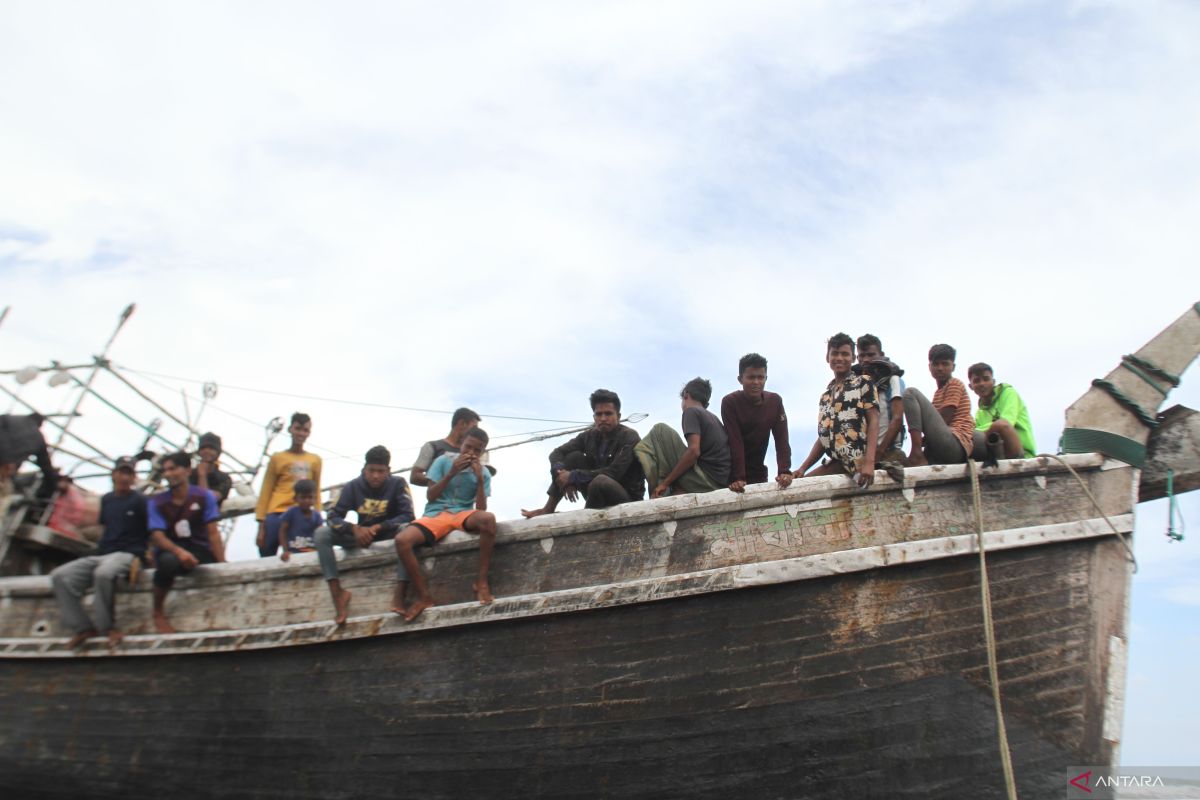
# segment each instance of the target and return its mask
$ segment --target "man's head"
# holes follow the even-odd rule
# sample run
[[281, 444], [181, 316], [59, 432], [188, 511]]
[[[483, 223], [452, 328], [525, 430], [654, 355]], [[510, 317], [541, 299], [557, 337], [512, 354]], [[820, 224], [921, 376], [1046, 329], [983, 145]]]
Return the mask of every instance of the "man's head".
[[854, 340], [847, 334], [840, 332], [827, 339], [827, 362], [836, 375], [843, 376], [849, 373], [854, 360]]
[[459, 453], [479, 457], [486, 448], [489, 438], [488, 434], [482, 429], [478, 427], [473, 427], [465, 433], [461, 448]]
[[390, 452], [383, 445], [375, 445], [366, 452], [363, 474], [366, 481], [371, 488], [378, 489], [384, 485], [390, 473]]
[[767, 360], [757, 353], [750, 353], [743, 356], [739, 361], [739, 370], [738, 381], [746, 395], [756, 401], [762, 397], [767, 376]]
[[712, 393], [712, 387], [709, 381], [700, 377], [696, 377], [688, 382], [680, 392], [680, 396], [685, 402], [690, 399], [698, 403], [704, 408], [708, 408]]
[[302, 479], [295, 482], [293, 487], [295, 504], [303, 511], [307, 512], [314, 506], [316, 495], [316, 485], [314, 481], [310, 479]]
[[470, 408], [462, 407], [456, 409], [452, 416], [452, 432], [456, 432], [463, 434], [472, 427], [477, 427], [481, 421], [481, 417]]
[[930, 348], [928, 355], [930, 373], [940, 387], [946, 385], [954, 370], [955, 366], [956, 350], [948, 344], [936, 344]]
[[881, 341], [878, 336], [868, 333], [858, 337], [857, 342], [858, 359], [859, 363], [866, 364], [881, 358], [884, 354], [883, 353]]
[[214, 463], [218, 459], [222, 451], [222, 442], [220, 437], [214, 433], [210, 432], [203, 434], [199, 437], [197, 451], [200, 458], [203, 462]]
[[981, 362], [971, 365], [968, 369], [968, 378], [971, 389], [982, 400], [989, 400], [993, 394], [995, 385], [993, 368], [986, 363]]
[[126, 457], [119, 457], [114, 463], [112, 474], [112, 479], [114, 490], [121, 494], [129, 493], [136, 481], [135, 463], [133, 459]]
[[611, 432], [618, 426], [620, 418], [621, 401], [616, 393], [605, 389], [598, 389], [590, 395], [590, 404], [593, 411], [593, 417], [595, 428], [604, 433]]
[[311, 434], [312, 426], [311, 418], [307, 413], [297, 412], [292, 415], [290, 424], [288, 430], [294, 447], [302, 447]]
[[187, 482], [191, 469], [191, 458], [184, 452], [175, 452], [162, 456], [161, 465], [164, 477], [169, 487], [177, 488]]

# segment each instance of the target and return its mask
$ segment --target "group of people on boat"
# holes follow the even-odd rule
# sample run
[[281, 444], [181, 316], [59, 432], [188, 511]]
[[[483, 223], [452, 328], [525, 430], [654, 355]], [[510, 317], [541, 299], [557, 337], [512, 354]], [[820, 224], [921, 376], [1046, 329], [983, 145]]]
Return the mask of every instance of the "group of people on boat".
[[[929, 349], [928, 368], [938, 387], [931, 398], [902, 382], [903, 371], [886, 357], [878, 336], [836, 334], [827, 341], [826, 360], [833, 376], [818, 402], [817, 437], [800, 467], [792, 470], [787, 417], [782, 397], [765, 389], [768, 360], [754, 352], [739, 360], [738, 389], [722, 398], [720, 418], [709, 409], [713, 386], [703, 377], [688, 381], [681, 390], [682, 434], [660, 422], [643, 437], [621, 422], [621, 401], [616, 392], [601, 388], [590, 394], [593, 426], [550, 452], [550, 480], [544, 505], [521, 512], [527, 519], [554, 512], [564, 497], [598, 510], [649, 497], [729, 489], [735, 492], [770, 481], [765, 452], [773, 438], [776, 458], [775, 484], [784, 489], [803, 476], [844, 474], [866, 489], [874, 480], [875, 470], [1035, 456], [1036, 450], [1028, 412], [1015, 388], [995, 381], [992, 366], [978, 362], [967, 369], [968, 381], [979, 402], [973, 415], [965, 384], [954, 376], [956, 351], [944, 343]], [[488, 578], [497, 522], [487, 506], [494, 469], [487, 462], [488, 437], [476, 412], [462, 407], [452, 415], [450, 434], [423, 446], [407, 480], [393, 472], [389, 450], [380, 444], [367, 451], [361, 473], [343, 487], [326, 515], [319, 504], [322, 460], [303, 448], [313, 428], [309, 415], [294, 413], [288, 429], [292, 445], [268, 461], [256, 510], [259, 556], [289, 560], [292, 553], [316, 550], [338, 625], [347, 619], [352, 593], [341, 586], [334, 546], [351, 549], [391, 540], [397, 552], [397, 578], [391, 610], [411, 621], [435, 603], [413, 551], [432, 546], [457, 529], [479, 537], [479, 565], [473, 589], [480, 603], [493, 602]], [[156, 630], [172, 633], [164, 603], [177, 575], [226, 559], [216, 520], [232, 481], [219, 468], [221, 438], [211, 433], [200, 436], [195, 469], [189, 453], [171, 453], [160, 460], [167, 490], [148, 497], [135, 491], [136, 475], [132, 459], [118, 459], [112, 471], [113, 491], [102, 498], [100, 520], [104, 530], [95, 554], [65, 564], [52, 572], [53, 587], [74, 646], [102, 634], [115, 646], [123, 638], [112, 617], [113, 585], [151, 550], [155, 568], [153, 599]], [[410, 483], [427, 489], [423, 515], [415, 515]], [[92, 618], [82, 608], [82, 596], [90, 585], [96, 593]]]

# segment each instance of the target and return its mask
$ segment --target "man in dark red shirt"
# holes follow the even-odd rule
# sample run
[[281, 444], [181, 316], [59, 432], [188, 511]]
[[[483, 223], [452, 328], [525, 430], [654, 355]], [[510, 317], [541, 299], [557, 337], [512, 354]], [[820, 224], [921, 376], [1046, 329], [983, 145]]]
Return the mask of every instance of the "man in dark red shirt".
[[767, 359], [756, 353], [750, 353], [740, 358], [738, 381], [742, 388], [725, 396], [721, 405], [721, 415], [728, 438], [731, 461], [729, 489], [741, 493], [748, 483], [764, 483], [769, 479], [765, 459], [769, 438], [774, 436], [778, 472], [775, 481], [783, 488], [789, 486], [793, 478], [790, 465], [791, 454], [788, 433], [786, 413], [780, 395], [765, 390], [767, 371]]

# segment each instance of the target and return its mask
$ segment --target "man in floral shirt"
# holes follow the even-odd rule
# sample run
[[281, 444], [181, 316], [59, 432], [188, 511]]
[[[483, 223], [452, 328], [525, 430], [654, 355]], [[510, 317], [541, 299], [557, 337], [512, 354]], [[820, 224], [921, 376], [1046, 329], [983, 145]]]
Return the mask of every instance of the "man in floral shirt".
[[794, 475], [800, 477], [825, 454], [831, 459], [807, 474], [811, 476], [844, 474], [852, 476], [863, 489], [873, 483], [879, 423], [879, 406], [875, 387], [869, 379], [854, 374], [851, 368], [855, 360], [854, 340], [845, 333], [838, 333], [829, 339], [827, 345], [827, 361], [833, 373], [833, 378], [819, 402], [818, 437], [806, 459]]

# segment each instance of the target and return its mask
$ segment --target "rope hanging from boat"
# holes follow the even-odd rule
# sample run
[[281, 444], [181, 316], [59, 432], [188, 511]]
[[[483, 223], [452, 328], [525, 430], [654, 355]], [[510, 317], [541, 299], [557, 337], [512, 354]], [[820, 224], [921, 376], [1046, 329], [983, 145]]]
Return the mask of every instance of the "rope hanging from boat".
[[990, 595], [990, 590], [983, 537], [982, 500], [977, 466], [971, 458], [967, 462], [971, 478], [980, 568], [981, 601], [983, 612], [989, 675], [996, 714], [999, 746], [1008, 800], [1017, 800], [1017, 794], [1010, 750], [1006, 733], [998, 674], [995, 634]]
[[1109, 526], [1114, 536], [1122, 543], [1133, 566], [1133, 573], [1137, 573], [1138, 567], [1135, 555], [1126, 538], [1116, 527], [1109, 517], [1104, 511], [1082, 477], [1077, 472], [1067, 461], [1057, 455], [1041, 454], [1037, 458], [1047, 458], [1055, 460], [1064, 466], [1076, 480], [1094, 507], [1101, 515]]
[[[1181, 541], [1185, 538], [1182, 530], [1177, 532], [1175, 526], [1175, 521], [1178, 515], [1178, 506], [1173, 484], [1174, 482], [1174, 471], [1168, 467], [1167, 472], [1167, 496], [1169, 501], [1168, 512], [1168, 525], [1166, 534], [1169, 540], [1174, 541]], [[1182, 527], [1182, 517], [1179, 515], [1180, 522]]]

